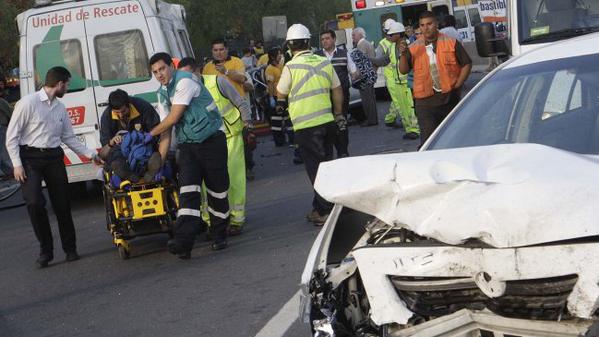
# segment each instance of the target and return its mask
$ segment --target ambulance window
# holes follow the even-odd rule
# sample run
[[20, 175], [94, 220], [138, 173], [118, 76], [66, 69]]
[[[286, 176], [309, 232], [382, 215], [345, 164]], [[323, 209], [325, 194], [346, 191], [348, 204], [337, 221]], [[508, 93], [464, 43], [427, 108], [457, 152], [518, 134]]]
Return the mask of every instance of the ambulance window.
[[57, 41], [53, 41], [36, 45], [33, 49], [33, 61], [35, 65], [35, 84], [36, 88], [41, 88], [47, 71], [54, 66], [62, 66], [68, 69], [71, 74], [71, 78], [69, 82], [69, 92], [81, 91], [86, 88], [86, 83], [84, 73], [84, 66], [80, 41], [75, 39], [59, 41], [60, 55], [55, 55], [56, 45]]
[[178, 31], [180, 39], [180, 40], [184, 48], [186, 54], [185, 56], [191, 57], [193, 56], [193, 52], [187, 35], [185, 31], [184, 30], [180, 30]]
[[457, 29], [461, 29], [469, 27], [468, 26], [468, 24], [465, 11], [463, 10], [455, 10], [454, 12], [454, 16], [456, 20], [456, 24], [455, 28]]
[[478, 8], [472, 8], [468, 9], [468, 11], [469, 13], [471, 26], [473, 27], [480, 23], [481, 23], [481, 19]]
[[148, 63], [148, 57], [144, 41], [143, 34], [138, 30], [120, 32], [100, 35], [95, 37], [94, 42], [100, 82], [100, 86], [111, 86], [150, 80], [151, 76]]

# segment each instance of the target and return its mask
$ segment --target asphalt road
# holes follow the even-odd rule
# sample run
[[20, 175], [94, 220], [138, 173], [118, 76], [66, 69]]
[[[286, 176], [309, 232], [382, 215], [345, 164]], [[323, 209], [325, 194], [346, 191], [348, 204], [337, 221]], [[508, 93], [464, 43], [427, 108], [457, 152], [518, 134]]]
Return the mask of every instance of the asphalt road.
[[[64, 191], [73, 195], [73, 213], [77, 230], [79, 252], [83, 259], [70, 263], [64, 262], [54, 218], [50, 210], [55, 239], [55, 259], [49, 268], [38, 270], [34, 264], [38, 247], [24, 207], [0, 211], [0, 337], [17, 336], [204, 336], [251, 337], [262, 331], [261, 336], [287, 336], [309, 336], [307, 327], [286, 315], [287, 322], [277, 322], [286, 303], [287, 312], [297, 313], [297, 305], [290, 300], [297, 291], [301, 272], [310, 247], [319, 229], [305, 220], [305, 214], [310, 210], [312, 193], [303, 166], [292, 164], [292, 151], [289, 147], [275, 148], [270, 138], [261, 138], [256, 154], [256, 179], [248, 184], [247, 221], [244, 234], [230, 239], [230, 248], [213, 253], [203, 235], [199, 237], [190, 261], [180, 261], [165, 250], [167, 235], [157, 235], [135, 239], [132, 243], [132, 258], [126, 261], [120, 259], [105, 226], [105, 213], [100, 194], [89, 191]], [[350, 154], [358, 155], [415, 150], [419, 142], [402, 140], [403, 130], [387, 128], [382, 123], [375, 127], [361, 128], [356, 126], [350, 127]], [[380, 121], [389, 103], [382, 101], [378, 103]], [[2, 203], [0, 207], [19, 202], [19, 194], [12, 200]], [[280, 333], [276, 334], [267, 328], [278, 324]]]

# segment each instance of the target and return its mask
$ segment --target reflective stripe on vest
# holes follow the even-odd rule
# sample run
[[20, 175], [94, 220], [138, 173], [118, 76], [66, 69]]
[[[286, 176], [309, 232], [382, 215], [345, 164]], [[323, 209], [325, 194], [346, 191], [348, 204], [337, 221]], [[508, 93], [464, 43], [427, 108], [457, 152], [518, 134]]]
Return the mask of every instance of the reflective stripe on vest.
[[[435, 53], [437, 58], [437, 67], [441, 84], [441, 92], [446, 93], [451, 91], [456, 82], [462, 67], [458, 64], [455, 51], [456, 40], [449, 37], [439, 32]], [[416, 99], [420, 99], [432, 96], [434, 93], [430, 71], [429, 59], [426, 50], [424, 38], [421, 37], [411, 44], [409, 48], [412, 59], [414, 74], [413, 94]]]
[[390, 63], [383, 68], [383, 72], [385, 77], [388, 81], [392, 81], [397, 84], [407, 84], [407, 76], [400, 73], [397, 65], [398, 61], [396, 53], [396, 44], [386, 39], [385, 39], [380, 42], [381, 46], [385, 55], [389, 56]]
[[228, 138], [240, 134], [243, 130], [243, 123], [241, 119], [241, 115], [239, 111], [227, 97], [222, 94], [218, 87], [218, 80], [216, 75], [201, 75], [204, 79], [204, 84], [210, 93], [223, 118], [225, 126], [225, 133]]
[[292, 79], [291, 90], [288, 96], [289, 104], [289, 114], [295, 131], [324, 124], [333, 121], [332, 108], [330, 93], [334, 69], [332, 65], [326, 58], [309, 53], [297, 55], [286, 65], [289, 69]]

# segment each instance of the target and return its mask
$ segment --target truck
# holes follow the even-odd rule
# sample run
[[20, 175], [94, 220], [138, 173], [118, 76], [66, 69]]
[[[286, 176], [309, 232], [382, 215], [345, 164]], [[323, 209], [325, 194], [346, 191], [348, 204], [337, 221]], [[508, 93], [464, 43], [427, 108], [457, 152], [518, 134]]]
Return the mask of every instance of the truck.
[[[157, 52], [166, 52], [176, 58], [194, 56], [186, 25], [186, 12], [183, 6], [158, 0], [122, 0], [60, 1], [36, 0], [32, 8], [18, 15], [16, 21], [20, 38], [20, 83], [21, 97], [41, 89], [47, 71], [53, 66], [62, 66], [68, 69], [72, 75], [69, 90], [61, 100], [65, 105], [75, 133], [78, 139], [89, 148], [100, 149], [99, 122], [101, 115], [108, 105], [108, 95], [119, 87], [133, 96], [141, 97], [153, 104], [157, 104], [156, 90], [161, 86], [150, 73], [148, 62], [150, 56]], [[77, 155], [65, 147], [65, 161], [69, 182], [93, 181], [98, 175], [98, 168], [86, 158]]]
[[599, 0], [530, 0], [524, 1], [508, 0], [480, 0], [479, 5], [491, 6], [490, 10], [498, 9], [502, 6], [506, 6], [507, 18], [507, 36], [497, 36], [496, 29], [491, 23], [485, 22], [477, 26], [477, 48], [480, 55], [484, 57], [497, 55], [516, 56], [553, 42], [598, 31], [599, 27]]

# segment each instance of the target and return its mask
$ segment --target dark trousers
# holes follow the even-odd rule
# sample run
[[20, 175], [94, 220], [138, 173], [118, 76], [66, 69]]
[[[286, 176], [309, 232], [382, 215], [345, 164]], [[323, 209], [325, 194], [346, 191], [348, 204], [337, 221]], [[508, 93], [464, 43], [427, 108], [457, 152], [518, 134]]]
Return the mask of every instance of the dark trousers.
[[[348, 149], [349, 141], [349, 133], [347, 127], [344, 131], [339, 131], [338, 129], [335, 141], [335, 147], [337, 154], [337, 158], [346, 157], [349, 155]], [[343, 114], [347, 119], [349, 108], [349, 87], [343, 87], [343, 93], [344, 97], [342, 109]]]
[[366, 119], [365, 123], [372, 124], [378, 124], [378, 116], [376, 102], [376, 96], [374, 86], [370, 86], [366, 88], [361, 90], [360, 89], [360, 94], [361, 98], [362, 106]]
[[460, 100], [460, 96], [459, 93], [452, 93], [447, 103], [440, 105], [429, 106], [427, 105], [423, 106], [415, 102], [415, 112], [420, 130], [421, 145], [425, 143], [435, 130], [443, 121]]
[[23, 196], [27, 206], [27, 210], [36, 236], [40, 244], [40, 252], [46, 254], [53, 254], [53, 239], [46, 207], [46, 201], [42, 191], [42, 180], [45, 181], [52, 207], [57, 219], [63, 250], [67, 252], [76, 252], [76, 237], [74, 225], [71, 213], [71, 206], [67, 191], [68, 185], [68, 180], [63, 159], [64, 153], [61, 147], [42, 151], [38, 149], [21, 146], [20, 154], [27, 178], [22, 185]]
[[192, 249], [196, 236], [202, 229], [202, 221], [200, 209], [201, 201], [201, 184], [205, 184], [207, 190], [208, 208], [212, 232], [215, 240], [225, 239], [227, 234], [227, 228], [229, 221], [229, 205], [227, 195], [229, 180], [227, 165], [227, 151], [226, 138], [224, 132], [218, 132], [201, 143], [188, 143], [178, 144], [177, 155], [178, 175], [179, 181], [180, 207], [174, 229], [176, 241], [185, 249]]
[[[304, 162], [307, 173], [312, 185], [314, 184], [318, 168], [321, 162], [327, 161], [333, 159], [333, 145], [335, 140], [337, 128], [333, 122], [322, 125], [295, 131], [295, 139], [296, 143], [299, 147], [300, 155]], [[333, 206], [319, 195], [316, 191], [314, 191], [313, 208], [321, 215], [329, 214]]]

